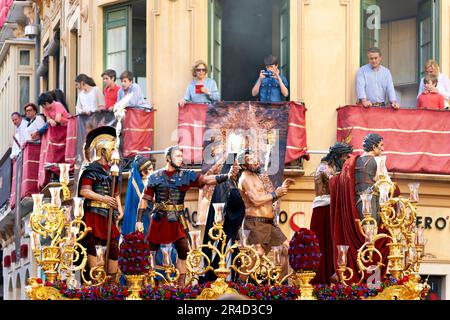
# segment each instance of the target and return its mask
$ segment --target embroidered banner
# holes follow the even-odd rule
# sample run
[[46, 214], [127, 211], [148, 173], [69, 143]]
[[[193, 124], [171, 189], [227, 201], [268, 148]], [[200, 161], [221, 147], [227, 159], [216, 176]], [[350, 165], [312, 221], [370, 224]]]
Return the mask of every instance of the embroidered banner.
[[[199, 164], [203, 162], [204, 139], [204, 134], [206, 126], [206, 116], [208, 108], [208, 104], [195, 104], [189, 103], [179, 108], [178, 121], [178, 143], [183, 149], [184, 160], [186, 164]], [[287, 126], [287, 138], [285, 159], [284, 163], [289, 163], [303, 156], [307, 159], [310, 158], [306, 154], [307, 149], [306, 128], [305, 119], [306, 107], [302, 104], [294, 102], [289, 102], [289, 116]], [[266, 107], [271, 105], [264, 104]]]
[[384, 153], [387, 157], [387, 169], [392, 172], [417, 173], [440, 174], [450, 174], [450, 112], [443, 110], [421, 109], [403, 109], [395, 110], [391, 108], [380, 108], [376, 107], [366, 108], [359, 106], [345, 106], [337, 109], [337, 140], [340, 141], [348, 137], [356, 152], [363, 153], [362, 144], [363, 138], [369, 133], [378, 133], [384, 138]]
[[[265, 192], [271, 192], [282, 183], [284, 171], [290, 102], [269, 104], [254, 102], [220, 102], [209, 106], [206, 115], [205, 127], [202, 172], [207, 175], [213, 175], [221, 173], [226, 173], [236, 157], [235, 151], [239, 152], [248, 147], [255, 152], [261, 168], [260, 176], [264, 186]], [[198, 206], [198, 223], [204, 225], [213, 210], [210, 204], [214, 194], [215, 187], [206, 185], [200, 190]], [[228, 190], [223, 190], [222, 194], [228, 194]], [[278, 202], [275, 212], [279, 210]]]
[[[274, 186], [280, 186], [283, 180], [289, 114], [290, 102], [269, 104], [254, 102], [219, 102], [209, 107], [206, 116], [205, 138], [203, 157], [204, 155], [202, 172], [214, 171], [213, 166], [225, 160], [233, 146], [239, 150], [249, 148], [255, 152], [261, 166], [261, 171], [269, 176]], [[237, 141], [232, 141], [232, 134], [239, 136]]]

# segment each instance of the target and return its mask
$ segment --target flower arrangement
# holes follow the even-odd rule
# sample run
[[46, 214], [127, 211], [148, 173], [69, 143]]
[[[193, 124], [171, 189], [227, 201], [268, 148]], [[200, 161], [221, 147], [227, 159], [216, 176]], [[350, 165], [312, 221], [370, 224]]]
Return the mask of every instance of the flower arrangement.
[[318, 285], [314, 287], [314, 296], [319, 300], [359, 300], [375, 296], [379, 293], [377, 289], [370, 289], [365, 285], [359, 285], [347, 286], [342, 284], [338, 284], [332, 287], [327, 285]]
[[257, 285], [246, 283], [240, 282], [234, 283], [229, 281], [229, 287], [233, 288], [239, 293], [252, 299], [261, 300], [296, 300], [300, 294], [300, 292], [295, 286], [285, 285]]
[[380, 292], [389, 287], [397, 285], [402, 285], [410, 279], [406, 276], [399, 280], [393, 277], [386, 278], [381, 284], [379, 288], [368, 288], [366, 284], [347, 286], [342, 284], [338, 284], [333, 286], [323, 285], [319, 285], [315, 286], [314, 290], [314, 294], [318, 300], [359, 300], [368, 298], [376, 296]]
[[[380, 288], [369, 289], [366, 284], [349, 286], [339, 284], [331, 286], [325, 285], [316, 285], [314, 288], [314, 296], [319, 300], [360, 300], [375, 296], [386, 288], [392, 286], [401, 285], [408, 281], [408, 277], [398, 280], [391, 277], [381, 283]], [[125, 300], [129, 293], [128, 289], [118, 286], [112, 285], [101, 287], [83, 287], [76, 289], [69, 289], [63, 281], [59, 281], [52, 283], [45, 281], [44, 285], [54, 287], [60, 291], [62, 295], [70, 299], [91, 300]], [[240, 294], [256, 300], [296, 300], [301, 293], [295, 286], [285, 285], [257, 285], [241, 282], [236, 283], [229, 281], [228, 286], [234, 289]], [[153, 288], [149, 285], [141, 291], [140, 295], [143, 300], [181, 300], [196, 299], [203, 289], [211, 287], [211, 282], [203, 284], [189, 285], [184, 288], [180, 288], [168, 285]], [[38, 283], [43, 283], [42, 279], [38, 279]]]
[[[299, 294], [299, 290], [293, 286], [285, 285], [277, 285], [273, 286], [267, 285], [261, 285], [259, 286], [242, 282], [236, 283], [230, 281], [228, 284], [229, 287], [235, 289], [238, 293], [251, 299], [264, 300], [295, 300]], [[182, 289], [171, 286], [165, 285], [161, 287], [153, 288], [148, 286], [141, 293], [141, 297], [145, 300], [177, 300], [196, 299], [203, 289], [211, 286], [210, 281], [202, 285], [190, 285]]]
[[134, 232], [124, 236], [123, 241], [120, 246], [119, 258], [118, 259], [119, 267], [124, 274], [129, 275], [139, 275], [144, 274], [148, 272], [150, 268], [149, 258], [151, 253], [150, 252], [149, 243], [145, 239], [143, 233], [139, 232]]
[[189, 285], [184, 288], [180, 288], [168, 285], [164, 285], [164, 286], [152, 288], [151, 286], [147, 286], [143, 291], [141, 291], [140, 295], [143, 300], [177, 300], [196, 299], [201, 292], [204, 286], [198, 285]]
[[317, 237], [314, 232], [306, 228], [300, 228], [293, 236], [290, 242], [288, 251], [289, 259], [289, 263], [292, 269], [297, 272], [304, 271], [312, 271], [316, 272], [319, 266], [320, 262], [321, 255], [319, 244]]
[[66, 283], [62, 281], [58, 281], [55, 283], [51, 283], [45, 280], [45, 286], [53, 287], [59, 290], [61, 294], [65, 297], [70, 299], [89, 300], [125, 300], [129, 293], [127, 289], [116, 285], [107, 285], [100, 287], [96, 287], [84, 286], [80, 288], [71, 289], [67, 287]]

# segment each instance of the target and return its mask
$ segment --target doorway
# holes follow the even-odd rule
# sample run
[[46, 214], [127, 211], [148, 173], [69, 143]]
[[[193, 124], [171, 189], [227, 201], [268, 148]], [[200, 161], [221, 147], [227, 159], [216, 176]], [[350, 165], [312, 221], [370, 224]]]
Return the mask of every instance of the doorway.
[[210, 0], [209, 28], [210, 34], [210, 42], [209, 59], [211, 66], [211, 77], [215, 79], [221, 92], [221, 99], [227, 101], [239, 101], [256, 100], [251, 94], [251, 90], [259, 76], [260, 70], [264, 69], [264, 57], [271, 54], [278, 56], [280, 72], [289, 80], [289, 0]]
[[439, 27], [439, 0], [361, 0], [361, 19], [362, 23], [361, 38], [361, 66], [367, 63], [366, 51], [369, 47], [379, 47], [382, 53], [383, 59], [382, 64], [391, 70], [398, 101], [402, 107], [415, 107], [417, 103], [417, 98], [419, 82], [423, 75], [424, 64], [428, 59], [433, 59], [439, 62], [439, 43], [438, 39]]

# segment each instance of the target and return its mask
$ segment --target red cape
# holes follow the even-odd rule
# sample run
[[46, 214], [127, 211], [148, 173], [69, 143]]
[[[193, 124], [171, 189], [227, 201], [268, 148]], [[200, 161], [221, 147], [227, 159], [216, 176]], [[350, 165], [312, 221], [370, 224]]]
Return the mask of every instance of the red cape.
[[[359, 218], [358, 211], [356, 205], [355, 180], [355, 167], [356, 161], [359, 156], [351, 156], [344, 164], [342, 171], [339, 175], [330, 178], [329, 184], [331, 201], [330, 206], [330, 213], [332, 234], [334, 270], [337, 266], [337, 245], [349, 245], [347, 257], [347, 266], [353, 269], [354, 273], [353, 277], [348, 283], [358, 282], [360, 277], [357, 264], [357, 250], [364, 244], [365, 240], [364, 236], [360, 233], [358, 224], [355, 220]], [[384, 258], [382, 262], [385, 264], [381, 271], [382, 278], [386, 272], [388, 247], [386, 245], [386, 239], [381, 239], [376, 242], [376, 248], [380, 251]], [[378, 256], [374, 254], [375, 258], [373, 264], [376, 264]], [[367, 278], [367, 273], [364, 278]]]

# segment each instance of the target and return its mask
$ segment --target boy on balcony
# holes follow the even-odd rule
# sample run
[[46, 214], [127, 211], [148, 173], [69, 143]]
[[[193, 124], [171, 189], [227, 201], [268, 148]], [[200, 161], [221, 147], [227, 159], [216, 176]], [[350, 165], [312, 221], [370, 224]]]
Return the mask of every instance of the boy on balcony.
[[110, 69], [106, 69], [101, 75], [105, 86], [104, 90], [105, 110], [112, 110], [114, 106], [117, 101], [118, 92], [121, 88], [115, 83], [116, 79], [116, 74], [115, 70]]
[[426, 75], [423, 81], [425, 89], [419, 97], [418, 96], [417, 108], [421, 109], [425, 108], [436, 109], [444, 109], [445, 105], [444, 96], [439, 93], [436, 89], [438, 81], [437, 77], [428, 75]]
[[129, 101], [128, 106], [139, 107], [151, 110], [152, 107], [145, 98], [141, 89], [139, 85], [133, 82], [133, 73], [130, 71], [125, 71], [121, 74], [120, 78], [122, 86], [118, 92], [117, 98], [117, 102], [121, 100], [126, 94], [133, 93], [133, 95]]
[[288, 87], [288, 82], [286, 78], [280, 74], [278, 58], [272, 55], [270, 55], [264, 58], [265, 70], [260, 70], [259, 76], [252, 90], [252, 96], [258, 96], [260, 102], [280, 102], [284, 101], [289, 94]]

